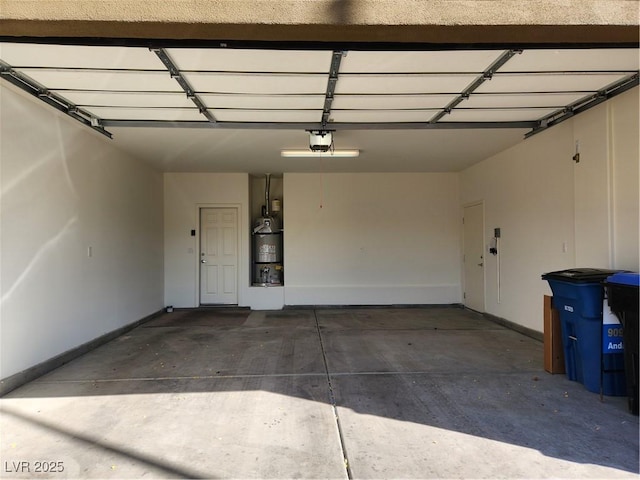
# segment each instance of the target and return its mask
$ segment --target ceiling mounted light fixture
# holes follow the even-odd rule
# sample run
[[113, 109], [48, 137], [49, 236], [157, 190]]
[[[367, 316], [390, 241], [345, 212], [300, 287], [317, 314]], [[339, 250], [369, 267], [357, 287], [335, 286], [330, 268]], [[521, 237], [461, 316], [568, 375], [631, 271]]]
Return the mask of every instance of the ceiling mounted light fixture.
[[319, 158], [317, 157], [328, 158], [335, 158], [358, 157], [360, 152], [360, 151], [356, 149], [354, 150], [336, 150], [324, 151], [302, 150], [281, 150], [281, 157], [312, 157]]
[[333, 140], [332, 131], [326, 130], [309, 130], [309, 150], [281, 150], [281, 157], [322, 157], [326, 158], [337, 157], [358, 157], [360, 152], [356, 149], [348, 150], [335, 150]]

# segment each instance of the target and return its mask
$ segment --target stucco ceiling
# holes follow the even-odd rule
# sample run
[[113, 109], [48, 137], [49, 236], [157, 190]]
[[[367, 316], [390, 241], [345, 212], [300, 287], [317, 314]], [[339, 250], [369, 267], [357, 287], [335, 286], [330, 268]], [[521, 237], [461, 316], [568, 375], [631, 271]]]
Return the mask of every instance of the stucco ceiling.
[[[524, 140], [525, 135], [545, 128], [638, 83], [638, 48], [593, 49], [509, 49], [426, 51], [400, 51], [190, 48], [158, 48], [0, 43], [1, 77], [96, 130], [113, 135], [113, 144], [164, 171], [233, 171], [237, 172], [334, 171], [458, 171]], [[334, 130], [335, 149], [360, 149], [359, 158], [280, 158], [280, 150], [309, 148], [308, 130]]]

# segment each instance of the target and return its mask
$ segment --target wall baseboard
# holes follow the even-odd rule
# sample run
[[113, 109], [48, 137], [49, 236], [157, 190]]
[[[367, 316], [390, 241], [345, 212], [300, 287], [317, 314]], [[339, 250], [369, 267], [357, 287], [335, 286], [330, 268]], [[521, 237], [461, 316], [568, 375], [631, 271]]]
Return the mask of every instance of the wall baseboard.
[[36, 365], [8, 377], [0, 380], [0, 397], [25, 384], [36, 379], [94, 349], [149, 321], [163, 313], [165, 309], [161, 309], [143, 318], [105, 334], [42, 362]]
[[283, 310], [308, 310], [312, 309], [315, 310], [338, 309], [425, 309], [448, 308], [464, 308], [463, 304], [453, 303], [451, 304], [390, 304], [386, 305], [382, 304], [368, 305], [284, 305]]
[[518, 324], [509, 320], [499, 317], [493, 315], [488, 313], [481, 314], [487, 319], [493, 322], [515, 331], [523, 334], [535, 340], [542, 342], [544, 341], [543, 333]]
[[305, 286], [284, 286], [284, 305], [367, 305], [420, 304], [448, 304], [457, 303], [461, 300], [460, 286], [456, 284], [440, 284], [428, 285], [369, 285]]

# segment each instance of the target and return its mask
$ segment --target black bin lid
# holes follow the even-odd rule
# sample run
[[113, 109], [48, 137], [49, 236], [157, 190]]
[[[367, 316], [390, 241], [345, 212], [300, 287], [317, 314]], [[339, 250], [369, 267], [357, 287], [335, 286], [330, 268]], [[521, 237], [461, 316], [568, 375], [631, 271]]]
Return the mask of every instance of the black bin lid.
[[620, 272], [620, 270], [599, 269], [593, 268], [574, 268], [565, 270], [550, 272], [542, 275], [542, 280], [557, 280], [575, 283], [600, 283], [608, 277], [616, 273]]

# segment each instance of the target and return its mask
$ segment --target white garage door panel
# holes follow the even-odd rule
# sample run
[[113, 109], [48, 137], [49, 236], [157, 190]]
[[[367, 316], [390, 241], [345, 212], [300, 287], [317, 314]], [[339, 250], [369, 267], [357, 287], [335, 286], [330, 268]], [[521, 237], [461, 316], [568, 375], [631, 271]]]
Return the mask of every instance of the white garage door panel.
[[22, 72], [50, 89], [110, 90], [141, 91], [158, 91], [179, 92], [180, 88], [176, 81], [169, 76], [168, 72], [133, 72], [111, 71], [82, 71], [23, 69]]
[[363, 109], [382, 110], [443, 108], [456, 98], [456, 95], [335, 95], [331, 108], [338, 110], [343, 109]]
[[0, 58], [15, 67], [31, 67], [74, 68], [92, 68], [164, 70], [164, 66], [157, 56], [147, 48], [131, 47], [89, 46], [57, 45], [13, 43], [0, 43]]
[[361, 51], [351, 51], [342, 59], [340, 71], [344, 73], [410, 72], [471, 72], [478, 73], [482, 72], [498, 58], [503, 52], [502, 50], [482, 51], [476, 51], [387, 51], [383, 52]]
[[577, 101], [584, 97], [585, 93], [571, 93], [567, 94], [561, 93], [553, 94], [531, 94], [527, 95], [515, 94], [473, 94], [459, 106], [463, 108], [522, 107], [555, 107], [559, 108]]
[[230, 109], [226, 110], [220, 109], [212, 109], [213, 116], [219, 121], [236, 122], [316, 122], [320, 120], [322, 115], [322, 110], [291, 110], [287, 111], [275, 110], [240, 110]]
[[439, 110], [435, 109], [428, 110], [424, 110], [357, 110], [336, 110], [332, 111], [331, 116], [332, 120], [338, 122], [370, 122], [374, 123], [379, 122], [427, 122]]
[[548, 50], [526, 50], [521, 54], [515, 56], [500, 69], [501, 72], [512, 72], [521, 71], [525, 72], [546, 71], [582, 71], [597, 70], [601, 71], [622, 70], [637, 70], [639, 66], [638, 49], [578, 49]]
[[264, 74], [254, 75], [199, 73], [185, 73], [184, 77], [189, 81], [194, 89], [200, 92], [217, 93], [241, 93], [264, 94], [275, 93], [308, 94], [320, 94], [325, 92], [327, 84], [326, 75], [288, 75], [282, 74], [274, 75]]
[[476, 79], [476, 75], [417, 75], [405, 76], [357, 75], [342, 74], [337, 82], [335, 93], [342, 94], [377, 93], [377, 94], [400, 93], [451, 93], [463, 90]]
[[233, 49], [188, 49], [167, 49], [168, 54], [181, 70], [218, 71], [253, 72], [293, 72], [324, 73], [328, 72], [331, 61], [332, 51], [316, 51]]
[[160, 120], [185, 121], [206, 121], [206, 118], [195, 107], [189, 108], [118, 108], [92, 107], [87, 108], [87, 110], [101, 118], [106, 119], [148, 120]]
[[472, 109], [467, 110], [455, 109], [441, 121], [462, 122], [470, 121], [468, 122], [492, 121], [497, 122], [527, 120], [537, 120], [546, 116], [556, 111], [558, 109], [550, 108], [552, 109], [540, 108], [538, 109], [506, 109], [502, 110]]
[[595, 92], [610, 84], [623, 79], [626, 75], [612, 74], [564, 75], [546, 74], [534, 74], [530, 75], [516, 74], [496, 74], [491, 80], [483, 83], [476, 91], [479, 92], [564, 92], [588, 91]]
[[235, 95], [231, 94], [221, 95], [201, 94], [200, 98], [207, 107], [211, 109], [217, 108], [222, 109], [228, 108], [235, 109], [247, 109], [252, 110], [273, 109], [278, 110], [287, 109], [320, 110], [323, 108], [325, 99], [324, 95], [287, 95], [283, 94], [265, 95]]
[[79, 106], [129, 107], [160, 107], [183, 108], [194, 108], [193, 102], [183, 93], [163, 93], [129, 92], [104, 92], [70, 91], [63, 90], [56, 92]]

